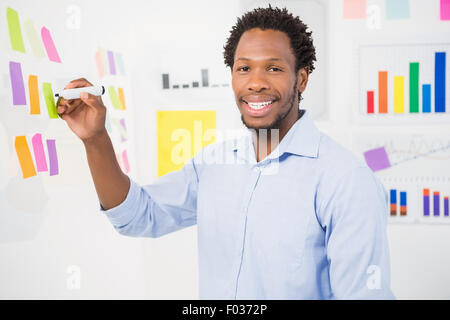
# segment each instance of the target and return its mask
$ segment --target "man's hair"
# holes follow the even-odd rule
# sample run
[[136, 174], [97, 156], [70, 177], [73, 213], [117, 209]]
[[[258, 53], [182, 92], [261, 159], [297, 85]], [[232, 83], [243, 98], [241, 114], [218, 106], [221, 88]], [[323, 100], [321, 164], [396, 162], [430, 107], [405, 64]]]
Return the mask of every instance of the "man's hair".
[[225, 65], [232, 68], [234, 64], [234, 57], [237, 45], [241, 37], [244, 32], [254, 28], [259, 28], [263, 30], [270, 29], [286, 33], [290, 39], [291, 48], [296, 60], [295, 72], [297, 73], [300, 69], [306, 67], [308, 74], [314, 70], [314, 61], [316, 61], [315, 50], [311, 36], [312, 32], [307, 32], [307, 26], [301, 21], [299, 17], [295, 17], [284, 8], [282, 9], [276, 7], [272, 8], [269, 4], [269, 8], [258, 8], [248, 12], [243, 15], [232, 28], [230, 35], [224, 47], [224, 57]]

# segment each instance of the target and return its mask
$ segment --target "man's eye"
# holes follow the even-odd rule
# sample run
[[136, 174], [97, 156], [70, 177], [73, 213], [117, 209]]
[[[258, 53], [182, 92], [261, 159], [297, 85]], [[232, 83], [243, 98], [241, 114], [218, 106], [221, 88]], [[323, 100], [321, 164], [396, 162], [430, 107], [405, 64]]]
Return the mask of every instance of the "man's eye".
[[279, 68], [275, 67], [271, 67], [270, 66], [269, 71], [274, 71], [278, 72], [279, 71], [283, 71]]
[[240, 67], [236, 70], [238, 71], [242, 71], [246, 72], [250, 69], [248, 67], [244, 66], [245, 67]]

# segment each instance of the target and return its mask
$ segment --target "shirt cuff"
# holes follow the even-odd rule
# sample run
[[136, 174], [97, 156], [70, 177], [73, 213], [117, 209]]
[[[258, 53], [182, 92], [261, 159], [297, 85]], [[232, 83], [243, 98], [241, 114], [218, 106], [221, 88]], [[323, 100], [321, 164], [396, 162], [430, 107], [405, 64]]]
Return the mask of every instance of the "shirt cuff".
[[106, 210], [100, 205], [100, 209], [107, 217], [114, 226], [119, 227], [123, 226], [127, 224], [132, 220], [135, 215], [139, 197], [142, 188], [138, 185], [130, 178], [130, 187], [126, 199], [122, 203], [115, 207], [110, 209]]

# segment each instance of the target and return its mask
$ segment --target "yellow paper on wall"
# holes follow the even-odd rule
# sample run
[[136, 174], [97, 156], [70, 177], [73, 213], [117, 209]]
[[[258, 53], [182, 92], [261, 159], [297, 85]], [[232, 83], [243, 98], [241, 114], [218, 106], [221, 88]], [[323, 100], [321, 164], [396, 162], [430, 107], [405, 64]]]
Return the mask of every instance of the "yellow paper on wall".
[[170, 172], [181, 169], [185, 162], [191, 158], [206, 145], [215, 142], [216, 118], [216, 111], [157, 111], [157, 144], [158, 166], [158, 177]]

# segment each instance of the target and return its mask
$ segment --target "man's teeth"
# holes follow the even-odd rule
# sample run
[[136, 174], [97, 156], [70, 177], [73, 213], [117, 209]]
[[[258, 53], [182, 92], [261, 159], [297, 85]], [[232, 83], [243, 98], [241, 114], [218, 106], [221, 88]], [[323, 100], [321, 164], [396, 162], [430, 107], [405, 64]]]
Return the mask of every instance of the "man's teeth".
[[253, 109], [258, 110], [263, 108], [273, 103], [271, 102], [273, 101], [265, 101], [267, 102], [257, 103], [252, 103], [248, 102], [248, 105]]

